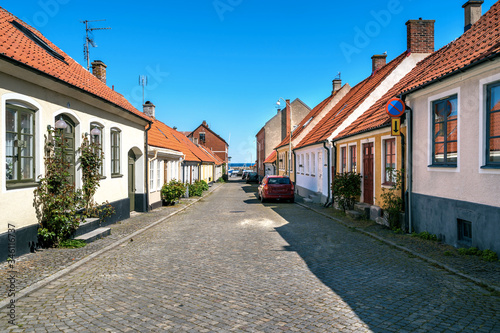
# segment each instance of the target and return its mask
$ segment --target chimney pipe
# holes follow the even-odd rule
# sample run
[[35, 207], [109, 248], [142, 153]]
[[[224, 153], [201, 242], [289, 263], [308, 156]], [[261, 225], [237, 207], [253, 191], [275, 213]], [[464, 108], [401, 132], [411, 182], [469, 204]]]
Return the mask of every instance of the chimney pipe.
[[155, 105], [150, 102], [151, 101], [146, 101], [144, 105], [143, 103], [143, 113], [152, 118], [155, 119]]
[[407, 50], [413, 53], [434, 53], [434, 26], [435, 20], [424, 20], [423, 21], [421, 17], [419, 20], [410, 20], [406, 22], [407, 28]]
[[341, 89], [342, 83], [341, 79], [335, 79], [332, 81], [333, 85], [333, 89], [332, 94]]
[[95, 76], [104, 83], [106, 84], [106, 67], [107, 67], [103, 62], [99, 60], [96, 60], [91, 63], [92, 67], [92, 72], [94, 76]]
[[379, 55], [373, 55], [371, 59], [372, 59], [372, 74], [379, 70], [381, 68], [386, 65], [386, 62], [387, 54], [383, 54]]
[[465, 16], [465, 21], [464, 32], [465, 32], [471, 28], [471, 26], [479, 20], [482, 14], [482, 4], [485, 2], [481, 0], [470, 0], [461, 7], [464, 8]]

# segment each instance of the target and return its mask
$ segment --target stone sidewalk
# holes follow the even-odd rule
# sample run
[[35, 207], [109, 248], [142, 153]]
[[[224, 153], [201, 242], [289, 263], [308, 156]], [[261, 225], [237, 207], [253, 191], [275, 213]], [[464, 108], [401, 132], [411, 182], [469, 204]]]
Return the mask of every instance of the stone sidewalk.
[[476, 283], [479, 285], [496, 292], [500, 294], [500, 261], [492, 262], [483, 261], [479, 256], [460, 255], [457, 249], [452, 246], [435, 241], [425, 240], [406, 234], [397, 233], [372, 221], [362, 220], [354, 220], [345, 216], [342, 212], [336, 210], [330, 207], [326, 209], [323, 205], [312, 203], [305, 203], [298, 197], [298, 204], [330, 218], [334, 221], [342, 224], [352, 229], [363, 233], [426, 261], [432, 264]]
[[[132, 212], [130, 218], [109, 226], [111, 230], [111, 235], [88, 244], [84, 247], [75, 249], [55, 248], [43, 249], [17, 258], [15, 265], [16, 277], [16, 298], [22, 297], [30, 293], [78, 267], [85, 262], [102, 253], [120, 244], [124, 241], [133, 241], [133, 236], [179, 213], [224, 185], [220, 183], [214, 183], [202, 197], [184, 198], [174, 206], [164, 206], [147, 213], [140, 213]], [[6, 261], [0, 264], [0, 279], [5, 282], [10, 276], [10, 269]], [[0, 309], [8, 304], [7, 293], [5, 289], [0, 295]]]

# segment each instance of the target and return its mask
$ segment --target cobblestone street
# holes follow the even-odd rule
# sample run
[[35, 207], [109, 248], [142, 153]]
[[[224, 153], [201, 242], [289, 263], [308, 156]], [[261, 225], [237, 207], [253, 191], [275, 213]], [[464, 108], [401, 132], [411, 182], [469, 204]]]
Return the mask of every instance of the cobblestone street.
[[256, 185], [247, 185], [240, 182], [230, 182], [186, 210], [151, 228], [16, 302], [16, 327], [7, 323], [8, 308], [3, 309], [0, 331], [25, 332], [134, 332], [337, 332], [500, 332], [500, 296], [473, 283], [298, 205], [285, 203], [260, 203], [255, 196]]

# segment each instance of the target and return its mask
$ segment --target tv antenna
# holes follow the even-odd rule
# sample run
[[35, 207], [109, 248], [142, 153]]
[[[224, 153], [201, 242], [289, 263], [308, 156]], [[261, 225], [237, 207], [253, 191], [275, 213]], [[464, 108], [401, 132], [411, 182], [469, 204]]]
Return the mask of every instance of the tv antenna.
[[97, 47], [97, 45], [95, 44], [92, 31], [97, 30], [109, 30], [112, 28], [108, 27], [102, 27], [94, 28], [90, 27], [89, 23], [92, 22], [105, 21], [105, 19], [101, 19], [103, 20], [85, 20], [80, 23], [84, 23], [86, 27], [85, 29], [86, 31], [85, 41], [84, 48], [84, 57], [87, 62], [87, 70], [90, 70], [89, 43], [91, 47]]
[[147, 76], [143, 75], [140, 75], [139, 78], [139, 85], [143, 86], [142, 87], [142, 97], [143, 101], [142, 101], [144, 105], [144, 88], [147, 84]]
[[340, 70], [335, 78], [336, 80], [338, 78], [340, 81], [341, 77], [341, 73]]

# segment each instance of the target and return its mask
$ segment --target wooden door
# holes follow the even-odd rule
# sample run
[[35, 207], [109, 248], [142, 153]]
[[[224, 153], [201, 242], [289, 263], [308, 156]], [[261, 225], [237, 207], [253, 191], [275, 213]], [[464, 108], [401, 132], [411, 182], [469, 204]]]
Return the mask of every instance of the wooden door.
[[373, 176], [373, 169], [374, 149], [373, 142], [369, 143], [363, 144], [363, 202], [369, 204], [373, 204], [374, 195], [373, 190], [374, 181]]

